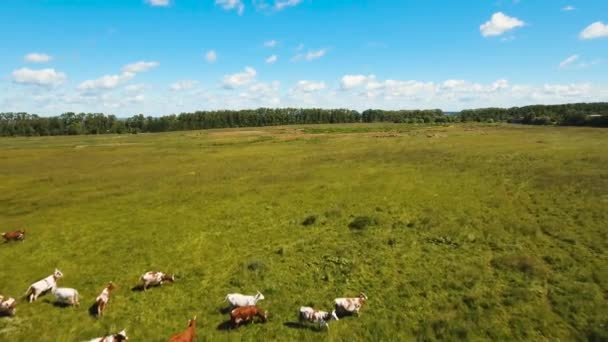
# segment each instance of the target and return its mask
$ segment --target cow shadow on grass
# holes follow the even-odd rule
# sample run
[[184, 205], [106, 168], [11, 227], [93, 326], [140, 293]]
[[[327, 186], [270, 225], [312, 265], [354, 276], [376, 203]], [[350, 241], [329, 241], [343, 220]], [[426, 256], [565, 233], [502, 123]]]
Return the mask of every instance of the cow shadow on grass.
[[139, 284], [141, 285], [136, 285], [130, 289], [132, 290], [130, 291], [137, 292], [144, 292], [144, 288], [143, 285]]
[[98, 305], [97, 307], [97, 302], [94, 302], [88, 309], [88, 313], [91, 317], [95, 318], [99, 318], [98, 311], [97, 312]]
[[234, 327], [230, 319], [221, 323], [217, 326], [217, 330], [220, 331], [228, 331], [233, 329]]
[[218, 309], [219, 313], [224, 314], [229, 314], [231, 312], [233, 308], [229, 306], [225, 307], [223, 307]]
[[315, 332], [320, 332], [325, 331], [325, 329], [321, 329], [316, 325], [307, 324], [299, 322], [286, 322], [282, 324], [284, 325], [283, 326], [294, 329], [307, 330]]
[[73, 305], [65, 303], [54, 301], [47, 299], [46, 299], [42, 302], [55, 306], [53, 307], [65, 309], [68, 308], [77, 308], [80, 306], [78, 305]]

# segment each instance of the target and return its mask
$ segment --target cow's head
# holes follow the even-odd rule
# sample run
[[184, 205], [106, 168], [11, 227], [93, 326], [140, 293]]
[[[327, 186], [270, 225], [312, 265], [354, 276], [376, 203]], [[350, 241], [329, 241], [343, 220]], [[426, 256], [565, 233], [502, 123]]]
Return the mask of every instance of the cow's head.
[[369, 298], [365, 295], [366, 294], [362, 292], [359, 294], [359, 298], [361, 298], [362, 300], [366, 300]]
[[125, 329], [124, 329], [118, 333], [114, 336], [115, 339], [120, 342], [121, 341], [128, 340], [127, 334]]
[[263, 294], [261, 292], [257, 291], [257, 294], [255, 296], [256, 300], [264, 300], [265, 298]]
[[55, 279], [59, 279], [63, 277], [63, 273], [60, 270], [56, 269], [55, 270], [53, 276]]
[[268, 318], [268, 313], [267, 311], [259, 310], [258, 315], [262, 320], [264, 322], [266, 322]]
[[196, 325], [196, 321], [197, 317], [196, 315], [192, 318], [194, 319], [189, 320], [188, 325], [188, 327], [195, 327]]
[[108, 291], [111, 291], [115, 289], [116, 287], [115, 283], [114, 285], [112, 281], [110, 281], [107, 286], [106, 289], [107, 287]]
[[174, 274], [170, 275], [164, 274], [162, 275], [162, 279], [163, 281], [167, 281], [174, 282], [175, 280], [175, 276]]

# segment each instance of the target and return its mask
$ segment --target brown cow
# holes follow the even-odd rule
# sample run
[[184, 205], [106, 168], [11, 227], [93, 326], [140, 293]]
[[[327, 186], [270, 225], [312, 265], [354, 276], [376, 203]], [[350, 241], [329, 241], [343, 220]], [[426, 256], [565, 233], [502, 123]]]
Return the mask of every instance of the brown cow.
[[17, 231], [13, 231], [0, 234], [4, 239], [6, 243], [10, 241], [23, 241], [25, 238], [25, 230], [21, 231], [22, 230], [15, 230]]
[[111, 282], [109, 282], [107, 286], [103, 289], [101, 293], [96, 299], [97, 316], [102, 316], [105, 309], [109, 301], [110, 296], [110, 292], [115, 289], [115, 285]]
[[184, 332], [177, 334], [173, 336], [169, 339], [169, 342], [194, 342], [195, 337], [196, 321], [197, 316], [194, 316], [194, 318], [188, 322], [188, 327]]
[[256, 316], [260, 318], [264, 323], [267, 319], [267, 313], [255, 306], [245, 306], [243, 307], [235, 308], [230, 312], [231, 322], [234, 328], [238, 327], [242, 322], [247, 322], [252, 321]]

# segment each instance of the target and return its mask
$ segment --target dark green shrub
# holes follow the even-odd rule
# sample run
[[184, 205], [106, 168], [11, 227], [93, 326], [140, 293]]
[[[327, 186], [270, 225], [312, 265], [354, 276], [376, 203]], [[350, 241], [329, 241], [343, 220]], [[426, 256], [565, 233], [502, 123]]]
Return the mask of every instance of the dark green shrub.
[[377, 223], [375, 219], [367, 216], [358, 216], [353, 219], [353, 221], [347, 226], [351, 229], [358, 230], [362, 230], [370, 226], [376, 225], [376, 223]]

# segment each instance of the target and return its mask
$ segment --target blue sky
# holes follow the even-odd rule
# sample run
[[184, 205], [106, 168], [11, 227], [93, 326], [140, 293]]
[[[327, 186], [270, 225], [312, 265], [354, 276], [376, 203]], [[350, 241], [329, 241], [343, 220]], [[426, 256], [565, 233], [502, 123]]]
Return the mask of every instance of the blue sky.
[[447, 110], [491, 106], [515, 106], [537, 103], [561, 103], [583, 101], [608, 101], [608, 0], [479, 0], [463, 1], [439, 0], [39, 0], [1, 0], [0, 5], [0, 111], [26, 111], [49, 116], [68, 111], [104, 112], [125, 116], [140, 113], [160, 115], [201, 109], [275, 107], [343, 107], [361, 110], [368, 108], [439, 108]]

